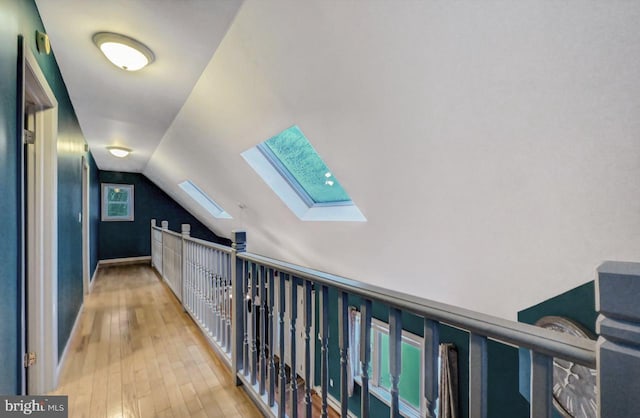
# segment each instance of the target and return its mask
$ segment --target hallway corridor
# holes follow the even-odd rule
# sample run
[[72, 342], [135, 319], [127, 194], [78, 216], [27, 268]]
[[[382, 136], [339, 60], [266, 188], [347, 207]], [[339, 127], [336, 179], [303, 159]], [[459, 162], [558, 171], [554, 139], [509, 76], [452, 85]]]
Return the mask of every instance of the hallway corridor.
[[68, 349], [66, 365], [61, 372], [59, 387], [55, 394], [69, 395], [70, 417], [110, 418], [125, 417], [257, 417], [261, 416], [242, 389], [232, 385], [231, 375], [209, 347], [196, 326], [182, 309], [169, 290], [148, 266], [134, 265], [102, 268], [98, 272], [92, 292], [85, 300], [84, 309]]

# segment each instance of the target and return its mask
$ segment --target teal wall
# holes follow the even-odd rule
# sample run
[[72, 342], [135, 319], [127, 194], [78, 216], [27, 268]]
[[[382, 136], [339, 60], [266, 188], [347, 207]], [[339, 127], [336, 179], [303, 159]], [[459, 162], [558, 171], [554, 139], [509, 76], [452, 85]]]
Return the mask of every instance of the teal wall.
[[[534, 325], [541, 318], [545, 316], [561, 316], [572, 320], [578, 323], [595, 335], [595, 325], [598, 314], [595, 309], [595, 284], [593, 280], [555, 297], [549, 299], [519, 312], [518, 317], [518, 321]], [[530, 355], [528, 350], [520, 350], [520, 392], [527, 397], [529, 396], [530, 368]], [[554, 418], [563, 418], [554, 408], [553, 415]]]
[[100, 183], [134, 184], [134, 222], [100, 222], [99, 233], [100, 238], [99, 253], [99, 259], [103, 260], [116, 258], [146, 256], [151, 256], [150, 237], [150, 219], [157, 219], [158, 227], [161, 220], [168, 220], [170, 230], [179, 232], [183, 223], [191, 224], [191, 236], [226, 245], [232, 244], [228, 239], [218, 237], [171, 198], [142, 174], [105, 171], [99, 171]]
[[3, 232], [3, 237], [0, 241], [0, 292], [3, 296], [3, 301], [0, 305], [0, 335], [4, 335], [0, 340], [0, 393], [7, 394], [18, 393], [20, 389], [19, 369], [17, 365], [19, 346], [19, 292], [18, 237], [20, 233], [18, 227], [19, 219], [18, 160], [19, 156], [18, 147], [16, 109], [18, 99], [16, 86], [18, 35], [33, 26], [33, 11], [23, 9], [21, 2], [14, 1], [2, 6], [0, 13], [0, 191], [0, 213], [4, 213], [0, 220], [0, 228]]
[[81, 159], [84, 154], [84, 140], [65, 86], [53, 54], [47, 56], [38, 54], [35, 45], [35, 30], [44, 30], [34, 0], [1, 0], [0, 5], [0, 191], [0, 209], [4, 215], [0, 222], [3, 238], [0, 242], [0, 292], [3, 296], [3, 302], [0, 306], [0, 336], [0, 394], [20, 393], [21, 384], [20, 337], [21, 333], [20, 314], [20, 266], [18, 249], [20, 244], [20, 202], [19, 191], [21, 151], [18, 129], [18, 92], [17, 88], [18, 66], [17, 37], [22, 34], [27, 49], [33, 52], [58, 102], [59, 107], [58, 168], [58, 184], [59, 198], [57, 219], [59, 232], [58, 249], [59, 254], [58, 269], [59, 348], [61, 352], [64, 348], [82, 300], [81, 226], [77, 219], [81, 206]]
[[[493, 418], [527, 418], [529, 414], [527, 401], [520, 395], [518, 384], [518, 371], [519, 363], [518, 350], [505, 345], [490, 341], [488, 347], [489, 374], [488, 379], [488, 417]], [[441, 343], [453, 343], [457, 347], [459, 368], [459, 409], [460, 417], [465, 418], [469, 416], [468, 404], [469, 378], [468, 374], [469, 364], [469, 333], [441, 324], [439, 329]], [[334, 386], [329, 388], [330, 395], [340, 400], [340, 362], [338, 342], [338, 291], [330, 288], [329, 293], [330, 308], [329, 315], [329, 378], [334, 380]], [[403, 311], [402, 320], [404, 329], [416, 335], [423, 336], [423, 319]], [[371, 417], [389, 417], [389, 407], [371, 394]], [[349, 408], [356, 416], [360, 416], [360, 386], [356, 384], [353, 396], [349, 398]], [[373, 303], [373, 317], [388, 323], [388, 307], [380, 303]], [[320, 382], [320, 344], [316, 339], [315, 358], [316, 385]], [[359, 307], [361, 303], [360, 297], [349, 296], [349, 305]], [[316, 301], [317, 310], [315, 318], [319, 318], [319, 297]], [[319, 330], [319, 322], [315, 328]]]
[[541, 317], [552, 315], [565, 317], [577, 322], [595, 334], [595, 323], [598, 315], [595, 309], [595, 285], [594, 280], [584, 284], [555, 297], [549, 299], [538, 304], [518, 312], [518, 321], [530, 324], [535, 324]]

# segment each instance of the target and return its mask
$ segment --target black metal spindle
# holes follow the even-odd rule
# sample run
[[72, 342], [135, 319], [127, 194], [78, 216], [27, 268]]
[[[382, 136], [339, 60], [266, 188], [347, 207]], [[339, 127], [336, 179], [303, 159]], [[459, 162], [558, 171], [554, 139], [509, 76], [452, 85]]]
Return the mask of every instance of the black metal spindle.
[[339, 293], [338, 304], [338, 323], [339, 339], [340, 361], [340, 371], [341, 397], [340, 401], [341, 405], [341, 416], [346, 417], [348, 413], [348, 375], [349, 337], [349, 317], [348, 294], [342, 291]]
[[279, 299], [278, 308], [279, 328], [278, 332], [279, 336], [279, 397], [280, 397], [278, 409], [278, 417], [285, 418], [286, 402], [286, 379], [285, 356], [285, 322], [284, 318], [285, 310], [285, 301], [286, 297], [285, 290], [285, 275], [280, 272], [278, 273], [279, 283]]
[[311, 392], [313, 385], [311, 373], [311, 329], [313, 317], [312, 304], [312, 283], [306, 279], [304, 282], [304, 341], [305, 347], [304, 370], [305, 392], [304, 396], [305, 410], [305, 416], [308, 418], [312, 418], [312, 401]]
[[427, 418], [435, 418], [436, 401], [438, 396], [438, 367], [439, 345], [439, 326], [438, 322], [424, 318], [424, 325], [423, 351], [424, 377], [423, 385], [424, 393], [424, 407]]
[[249, 327], [248, 304], [246, 299], [248, 294], [248, 289], [250, 277], [249, 262], [246, 261], [242, 263], [243, 265], [243, 269], [245, 273], [243, 283], [243, 293], [241, 299], [235, 302], [242, 306], [243, 316], [243, 330], [244, 334], [243, 345], [243, 373], [246, 377], [249, 373], [250, 368], [249, 351], [249, 335], [248, 337]]
[[391, 418], [400, 418], [399, 401], [399, 384], [401, 372], [401, 353], [402, 331], [402, 324], [401, 311], [396, 308], [389, 308], [389, 366], [391, 385], [390, 391], [391, 399]]
[[251, 338], [250, 342], [251, 358], [251, 384], [255, 385], [257, 381], [257, 344], [256, 340], [257, 320], [257, 307], [255, 303], [257, 286], [257, 263], [251, 263], [251, 276], [250, 299], [249, 304], [251, 311]]
[[274, 341], [274, 334], [273, 336], [274, 328], [273, 324], [274, 318], [274, 297], [276, 289], [276, 285], [274, 279], [274, 270], [270, 268], [268, 270], [268, 284], [269, 288], [268, 297], [268, 337], [269, 361], [268, 365], [269, 373], [268, 372], [269, 378], [268, 403], [270, 407], [273, 407], [275, 403], [275, 386], [276, 374], [274, 356], [275, 358]]
[[368, 299], [363, 299], [361, 306], [360, 341], [360, 365], [361, 385], [362, 389], [361, 394], [361, 413], [363, 417], [368, 417], [370, 413], [369, 371], [369, 367], [371, 359], [371, 333], [372, 311], [372, 301]]
[[329, 328], [328, 319], [329, 304], [328, 291], [328, 287], [322, 284], [320, 291], [320, 320], [321, 342], [321, 418], [328, 418], [328, 386], [329, 382], [328, 369], [328, 332]]
[[260, 322], [260, 331], [259, 335], [260, 339], [259, 368], [259, 391], [260, 395], [265, 395], [266, 371], [266, 343], [265, 339], [266, 329], [266, 311], [265, 307], [266, 303], [265, 292], [265, 267], [261, 265], [259, 268], [259, 278]]
[[289, 282], [290, 286], [290, 301], [289, 308], [290, 330], [290, 398], [291, 408], [289, 417], [296, 418], [298, 414], [298, 410], [297, 406], [298, 402], [297, 365], [297, 336], [296, 327], [298, 307], [298, 300], [297, 296], [298, 286], [298, 279], [294, 276], [290, 276]]
[[232, 269], [232, 260], [230, 254], [225, 254], [224, 259], [226, 263], [226, 268], [223, 270], [227, 273], [223, 280], [223, 297], [225, 304], [226, 308], [226, 312], [225, 316], [226, 320], [226, 351], [231, 353], [231, 349], [232, 343], [231, 344], [232, 334], [232, 300], [231, 293], [232, 289], [231, 285], [232, 275], [231, 271]]

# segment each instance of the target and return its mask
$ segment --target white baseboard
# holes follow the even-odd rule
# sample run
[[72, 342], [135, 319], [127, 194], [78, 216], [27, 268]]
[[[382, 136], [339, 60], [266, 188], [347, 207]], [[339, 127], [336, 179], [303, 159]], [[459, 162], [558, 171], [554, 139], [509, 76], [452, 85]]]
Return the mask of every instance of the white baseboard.
[[98, 268], [102, 266], [118, 265], [137, 264], [144, 264], [151, 263], [151, 256], [142, 256], [138, 257], [131, 257], [101, 260], [98, 263]]
[[58, 387], [60, 374], [61, 370], [62, 370], [67, 359], [67, 355], [72, 341], [78, 331], [81, 316], [84, 308], [84, 304], [82, 304], [79, 310], [75, 319], [74, 324], [71, 331], [62, 354], [58, 363], [56, 370], [55, 382], [55, 386]]

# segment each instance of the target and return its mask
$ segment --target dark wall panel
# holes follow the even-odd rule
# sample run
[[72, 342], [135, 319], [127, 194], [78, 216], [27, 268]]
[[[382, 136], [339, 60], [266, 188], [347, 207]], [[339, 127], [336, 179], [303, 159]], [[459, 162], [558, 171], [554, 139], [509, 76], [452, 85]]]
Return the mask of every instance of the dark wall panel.
[[99, 256], [101, 260], [130, 257], [151, 256], [150, 231], [150, 219], [157, 219], [159, 225], [161, 220], [168, 220], [170, 230], [180, 232], [181, 224], [186, 223], [191, 224], [191, 236], [226, 245], [230, 245], [230, 240], [218, 237], [165, 193], [142, 174], [105, 171], [99, 171], [100, 183], [134, 184], [134, 221], [100, 222], [99, 235], [100, 239]]
[[17, 37], [20, 32], [22, 16], [25, 12], [17, 0], [2, 5], [0, 13], [0, 191], [0, 210], [3, 215], [0, 219], [0, 227], [4, 234], [0, 242], [0, 292], [3, 296], [3, 301], [0, 305], [0, 333], [3, 337], [0, 341], [0, 393], [19, 393], [19, 370], [16, 366], [19, 347], [18, 333], [20, 328], [19, 318], [18, 291], [19, 270], [18, 261], [18, 247], [19, 197], [17, 169], [18, 148], [16, 110], [17, 96], [17, 76], [18, 44]]

